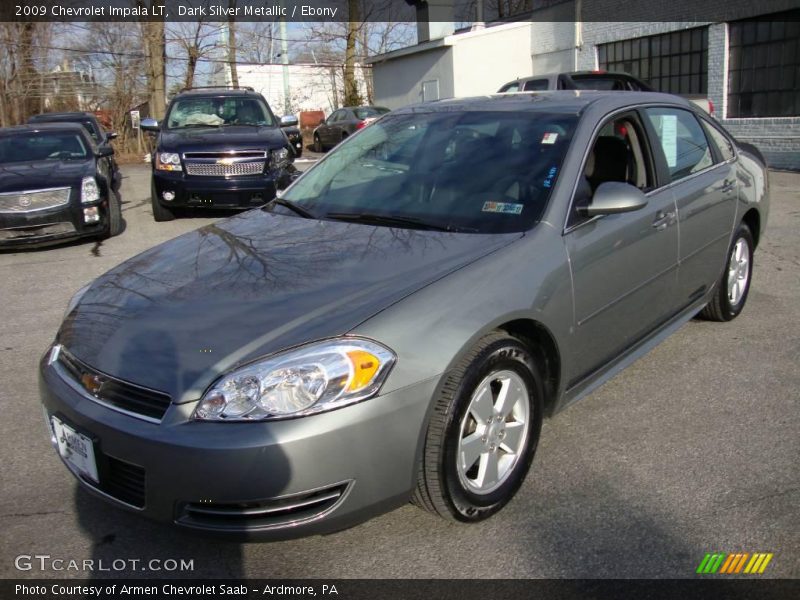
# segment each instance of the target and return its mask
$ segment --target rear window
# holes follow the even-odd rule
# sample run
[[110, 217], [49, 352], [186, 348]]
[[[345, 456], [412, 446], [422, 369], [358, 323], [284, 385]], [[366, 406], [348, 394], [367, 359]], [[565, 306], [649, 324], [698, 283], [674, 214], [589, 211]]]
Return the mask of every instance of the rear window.
[[357, 108], [353, 111], [358, 119], [365, 119], [373, 117], [377, 117], [390, 112], [388, 108], [374, 107], [363, 107], [361, 108]]
[[440, 112], [388, 115], [335, 150], [285, 192], [284, 198], [304, 206], [323, 219], [327, 213], [368, 214], [417, 220], [421, 223], [466, 232], [501, 233], [527, 230], [539, 219], [558, 178], [564, 156], [573, 134], [577, 117], [572, 115], [519, 112], [469, 111], [465, 112]]
[[622, 91], [627, 89], [625, 82], [618, 78], [595, 76], [572, 76], [576, 89], [591, 90]]

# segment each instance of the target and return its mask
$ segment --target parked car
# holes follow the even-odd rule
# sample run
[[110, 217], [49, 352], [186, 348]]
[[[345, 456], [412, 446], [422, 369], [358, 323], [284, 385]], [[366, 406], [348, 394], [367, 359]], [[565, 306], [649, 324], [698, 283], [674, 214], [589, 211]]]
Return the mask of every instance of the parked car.
[[288, 115], [281, 118], [280, 123], [280, 127], [286, 135], [293, 150], [295, 158], [299, 158], [302, 156], [303, 144], [303, 140], [301, 132], [298, 126], [298, 118], [292, 115]]
[[288, 185], [291, 179], [293, 155], [289, 141], [264, 98], [250, 88], [225, 89], [211, 88], [196, 88], [178, 93], [170, 103], [164, 121], [160, 124], [152, 119], [142, 119], [141, 130], [158, 133], [152, 164], [151, 204], [155, 221], [173, 220], [177, 209], [185, 207], [237, 209], [246, 209], [265, 204], [275, 197], [276, 191]]
[[33, 115], [28, 120], [29, 124], [49, 123], [54, 122], [79, 123], [86, 129], [97, 145], [108, 146], [113, 151], [102, 159], [108, 163], [108, 168], [112, 174], [112, 187], [115, 192], [119, 192], [121, 185], [122, 176], [114, 155], [113, 146], [109, 143], [118, 137], [117, 132], [107, 132], [94, 114], [87, 112], [52, 112]]
[[417, 105], [388, 114], [318, 162], [269, 205], [190, 232], [128, 260], [78, 292], [69, 304], [60, 332], [41, 362], [41, 396], [59, 455], [85, 488], [114, 504], [167, 523], [208, 532], [269, 539], [334, 532], [410, 501], [451, 521], [477, 522], [496, 513], [515, 495], [531, 465], [544, 417], [556, 414], [626, 367], [700, 312], [705, 318], [727, 322], [742, 312], [748, 296], [755, 252], [768, 218], [768, 189], [766, 167], [713, 120], [679, 97], [655, 93], [553, 92], [532, 101], [524, 95], [498, 95]]
[[315, 152], [323, 152], [339, 143], [381, 116], [389, 112], [389, 108], [370, 106], [363, 106], [359, 107], [346, 107], [336, 110], [313, 131], [313, 144]]
[[[529, 91], [568, 90], [596, 90], [619, 91], [655, 91], [650, 85], [627, 73], [599, 71], [584, 71], [552, 73], [518, 79], [501, 86], [497, 93]], [[690, 94], [680, 95], [689, 100], [709, 114], [714, 115], [714, 105], [706, 96]]]
[[112, 186], [112, 173], [105, 159], [113, 152], [107, 144], [97, 145], [81, 125], [68, 123], [41, 123], [0, 129], [0, 247], [41, 245], [84, 237], [103, 239], [121, 233], [123, 225], [119, 198]]

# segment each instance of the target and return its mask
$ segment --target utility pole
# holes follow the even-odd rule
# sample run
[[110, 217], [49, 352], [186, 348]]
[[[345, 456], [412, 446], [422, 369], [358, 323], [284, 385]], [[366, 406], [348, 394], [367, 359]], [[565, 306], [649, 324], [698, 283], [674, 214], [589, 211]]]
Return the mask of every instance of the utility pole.
[[284, 115], [290, 115], [292, 111], [290, 96], [289, 71], [289, 66], [288, 44], [286, 20], [282, 17], [280, 20], [281, 53], [283, 76], [284, 110]]

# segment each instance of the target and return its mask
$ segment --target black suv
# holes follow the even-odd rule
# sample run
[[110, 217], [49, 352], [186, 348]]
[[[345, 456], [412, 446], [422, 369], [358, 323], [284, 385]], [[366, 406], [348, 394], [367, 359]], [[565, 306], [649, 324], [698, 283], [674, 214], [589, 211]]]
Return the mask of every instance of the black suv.
[[152, 119], [142, 119], [141, 130], [159, 132], [152, 158], [152, 176], [151, 199], [155, 221], [166, 221], [174, 218], [176, 207], [190, 207], [244, 209], [265, 204], [274, 198], [277, 190], [287, 186], [291, 180], [293, 153], [290, 143], [265, 99], [250, 88], [229, 89], [197, 88], [183, 91], [174, 97], [161, 124]]

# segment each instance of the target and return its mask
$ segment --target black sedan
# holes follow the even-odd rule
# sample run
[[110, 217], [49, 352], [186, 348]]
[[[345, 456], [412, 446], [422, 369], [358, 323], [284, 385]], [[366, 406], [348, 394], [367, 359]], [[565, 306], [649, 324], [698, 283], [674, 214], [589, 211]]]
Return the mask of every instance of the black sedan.
[[119, 197], [112, 187], [112, 173], [105, 159], [114, 151], [106, 144], [96, 145], [92, 138], [81, 125], [69, 123], [46, 123], [0, 129], [0, 247], [46, 244], [81, 237], [107, 238], [122, 232], [122, 218]]
[[313, 136], [314, 152], [322, 152], [334, 146], [386, 113], [390, 112], [388, 108], [372, 106], [362, 106], [360, 107], [346, 107], [339, 109], [334, 112], [314, 130]]

